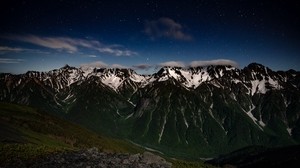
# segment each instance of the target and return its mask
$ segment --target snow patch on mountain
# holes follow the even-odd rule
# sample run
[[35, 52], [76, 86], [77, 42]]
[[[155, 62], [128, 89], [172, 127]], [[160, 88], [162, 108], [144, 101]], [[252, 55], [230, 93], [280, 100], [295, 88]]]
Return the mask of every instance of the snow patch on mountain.
[[158, 143], [162, 142], [161, 141], [162, 136], [165, 129], [166, 121], [166, 117], [164, 117], [163, 120], [162, 128], [161, 129], [159, 135]]
[[255, 93], [260, 93], [265, 94], [266, 92], [265, 84], [265, 80], [260, 80], [262, 81], [256, 80], [252, 81], [251, 82], [252, 88], [251, 95], [252, 93], [252, 97]]
[[68, 70], [68, 74], [69, 74], [68, 78], [66, 79], [68, 84], [66, 85], [69, 86], [74, 83], [80, 80], [81, 76], [79, 72], [79, 69], [71, 69], [73, 70]]
[[249, 111], [245, 111], [243, 108], [243, 110], [251, 119], [262, 131], [264, 129], [260, 126], [264, 125], [263, 121], [262, 123], [259, 122], [261, 124], [256, 123], [258, 122], [257, 119], [253, 116], [252, 111], [256, 108], [255, 105], [251, 104], [249, 107]]
[[144, 83], [148, 80], [147, 79], [145, 76], [136, 74], [135, 72], [134, 75], [133, 73], [130, 77], [130, 81], [131, 80], [138, 83]]
[[135, 105], [132, 101], [131, 102], [129, 98], [127, 101], [127, 102], [134, 106], [135, 107], [136, 107], [136, 103]]
[[210, 81], [212, 78], [209, 74], [206, 68], [196, 70], [191, 68], [192, 69], [185, 69], [173, 67], [167, 67], [163, 68], [163, 71], [158, 78], [159, 79], [155, 79], [159, 82], [162, 82], [172, 78], [176, 80], [180, 83], [187, 88], [191, 88], [194, 89], [198, 87], [201, 83], [208, 81]]
[[287, 128], [287, 131], [291, 137], [292, 134], [292, 129], [291, 128]]
[[85, 77], [89, 77], [87, 76], [93, 73], [95, 68], [91, 67], [80, 67], [80, 69], [83, 73], [84, 78]]
[[268, 81], [271, 86], [275, 89], [280, 89], [280, 85], [279, 85], [278, 81], [276, 81], [271, 78], [270, 77]]
[[73, 94], [69, 94], [63, 101], [66, 101], [74, 96]]
[[192, 73], [191, 71], [185, 70], [187, 71], [182, 70], [181, 73], [185, 77], [186, 81], [184, 84], [186, 87], [191, 88], [196, 88], [202, 83], [206, 81], [210, 81], [211, 79], [211, 78], [207, 71], [206, 70], [205, 68], [203, 71], [200, 71], [196, 73]]
[[101, 81], [106, 85], [114, 89], [115, 90], [117, 90], [120, 85], [122, 84], [123, 80], [120, 78], [113, 75], [108, 75], [101, 78], [103, 79]]

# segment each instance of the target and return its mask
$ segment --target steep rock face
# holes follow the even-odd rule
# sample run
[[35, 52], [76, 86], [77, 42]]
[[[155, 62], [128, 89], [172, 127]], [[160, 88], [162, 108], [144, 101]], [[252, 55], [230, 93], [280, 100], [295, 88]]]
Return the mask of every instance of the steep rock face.
[[55, 114], [81, 124], [91, 129], [112, 135], [128, 138], [137, 143], [166, 152], [172, 155], [212, 156], [250, 145], [263, 145], [274, 146], [300, 143], [300, 73], [292, 70], [276, 72], [260, 64], [252, 63], [243, 69], [239, 69], [229, 66], [213, 66], [189, 68], [164, 67], [154, 74], [148, 76], [140, 75], [129, 69], [85, 69], [66, 66], [60, 69], [47, 72], [29, 72], [20, 75], [0, 74], [0, 101], [12, 102], [30, 105], [44, 109], [51, 109]]

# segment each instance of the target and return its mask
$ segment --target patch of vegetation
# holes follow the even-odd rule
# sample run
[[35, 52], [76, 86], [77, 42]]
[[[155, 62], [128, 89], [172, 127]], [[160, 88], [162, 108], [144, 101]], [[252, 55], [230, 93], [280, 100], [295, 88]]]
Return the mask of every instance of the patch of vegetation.
[[0, 165], [5, 167], [6, 164], [9, 164], [10, 166], [14, 165], [20, 167], [25, 163], [24, 160], [27, 163], [36, 158], [39, 157], [46, 155], [51, 154], [58, 152], [63, 152], [71, 150], [70, 148], [54, 147], [47, 146], [43, 145], [29, 144], [30, 143], [24, 144], [15, 144], [17, 143], [10, 144], [4, 143], [0, 143], [0, 154], [1, 152], [0, 161]]
[[172, 168], [214, 168], [216, 167], [209, 164], [206, 164], [202, 161], [191, 161], [175, 160], [170, 160], [171, 163], [172, 161]]

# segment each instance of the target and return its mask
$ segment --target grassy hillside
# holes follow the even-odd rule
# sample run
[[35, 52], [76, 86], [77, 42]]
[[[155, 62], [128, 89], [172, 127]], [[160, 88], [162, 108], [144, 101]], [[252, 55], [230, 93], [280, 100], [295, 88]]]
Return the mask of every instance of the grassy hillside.
[[0, 103], [0, 154], [1, 152], [0, 163], [5, 162], [12, 158], [26, 159], [33, 158], [46, 154], [68, 150], [76, 150], [82, 148], [96, 147], [102, 151], [111, 152], [127, 152], [131, 153], [144, 152], [141, 148], [136, 147], [127, 142], [116, 139], [106, 137], [92, 132], [77, 125], [52, 116], [45, 112], [25, 106], [5, 103]]
[[[4, 166], [8, 163], [15, 166], [22, 167], [20, 164], [24, 164], [24, 159], [28, 162], [31, 160], [42, 156], [59, 152], [63, 152], [77, 150], [85, 148], [97, 147], [101, 151], [109, 152], [132, 153], [141, 153], [145, 150], [126, 141], [124, 141], [97, 134], [70, 122], [63, 120], [51, 115], [46, 112], [33, 108], [27, 106], [5, 103], [0, 102], [0, 166]], [[212, 167], [200, 161], [192, 161], [194, 162], [180, 160], [168, 159], [172, 163], [174, 168], [180, 168]]]

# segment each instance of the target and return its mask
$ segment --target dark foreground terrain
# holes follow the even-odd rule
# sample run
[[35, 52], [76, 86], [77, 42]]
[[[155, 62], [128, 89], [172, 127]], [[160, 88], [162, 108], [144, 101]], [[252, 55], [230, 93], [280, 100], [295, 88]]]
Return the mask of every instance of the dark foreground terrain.
[[9, 162], [3, 163], [2, 164], [3, 167], [39, 167], [48, 168], [59, 167], [82, 168], [80, 167], [88, 168], [95, 167], [104, 168], [108, 167], [123, 168], [168, 168], [172, 166], [172, 164], [166, 161], [162, 158], [149, 152], [146, 152], [142, 154], [120, 154], [101, 152], [96, 148], [89, 148], [91, 149], [69, 152], [64, 152], [58, 153], [36, 158], [36, 159], [30, 161], [26, 161], [15, 158]]
[[299, 145], [297, 146], [292, 146], [276, 148], [271, 149], [260, 146], [244, 148], [226, 155], [221, 156], [215, 159], [206, 162], [217, 166], [225, 167], [228, 166], [248, 168], [253, 167], [276, 167], [280, 168], [285, 167], [298, 167], [300, 164], [300, 147]]

